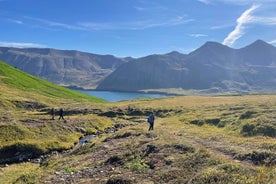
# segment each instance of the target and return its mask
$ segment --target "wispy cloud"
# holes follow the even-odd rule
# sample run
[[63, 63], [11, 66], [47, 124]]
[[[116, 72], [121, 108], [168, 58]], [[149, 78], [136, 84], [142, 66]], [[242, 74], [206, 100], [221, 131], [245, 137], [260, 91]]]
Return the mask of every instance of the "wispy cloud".
[[[236, 20], [236, 24], [237, 23], [234, 30], [228, 34], [226, 38], [224, 39], [223, 44], [230, 46], [231, 46], [240, 38], [246, 33], [247, 25], [253, 25], [257, 26], [258, 25], [275, 26], [276, 24], [276, 16], [272, 14], [272, 15], [261, 16], [255, 15], [254, 14], [258, 8], [259, 11], [264, 5], [252, 5], [250, 8], [243, 12], [241, 16]], [[273, 1], [267, 0], [261, 1], [263, 2], [271, 2]], [[264, 12], [264, 8], [262, 8], [263, 13]], [[246, 1], [242, 1], [240, 2], [244, 2]], [[266, 3], [266, 7], [268, 6]]]
[[186, 24], [190, 22], [194, 21], [194, 19], [186, 19], [186, 18], [182, 16], [178, 16], [164, 21], [144, 20], [140, 21], [124, 22], [120, 22], [114, 23], [116, 22], [105, 23], [101, 23], [87, 22], [79, 23], [80, 26], [87, 30], [140, 30], [152, 28], [161, 27], [165, 27], [181, 25]]
[[198, 1], [205, 4], [210, 4], [212, 2], [209, 0], [196, 0]]
[[35, 48], [40, 47], [38, 48], [48, 47], [45, 45], [36, 43], [20, 42], [4, 42], [0, 41], [0, 46], [3, 47], [9, 47], [24, 48]]
[[276, 39], [274, 40], [273, 40], [267, 43], [272, 44], [276, 44]]
[[9, 19], [7, 20], [16, 24], [23, 24], [23, 21], [15, 19]]
[[228, 34], [228, 36], [224, 39], [223, 44], [226, 45], [230, 46], [234, 44], [239, 38], [243, 36], [245, 28], [245, 25], [254, 21], [252, 14], [258, 7], [259, 9], [259, 5], [254, 5], [248, 9], [244, 12], [243, 12], [241, 16], [236, 20], [237, 24], [234, 30]]
[[209, 35], [203, 34], [189, 34], [189, 36], [197, 38], [200, 37], [207, 37]]
[[85, 30], [85, 28], [81, 26], [75, 25], [73, 25], [62, 23], [49, 20], [38, 18], [26, 16], [23, 18], [36, 22], [34, 23], [40, 24], [40, 26], [55, 27], [64, 29], [73, 30]]
[[266, 17], [260, 16], [256, 16], [252, 18], [252, 22], [256, 23], [257, 24], [270, 25], [274, 26], [272, 25], [276, 25], [276, 17]]
[[[81, 22], [74, 24], [67, 24], [59, 22], [44, 19], [26, 16], [25, 15], [24, 19], [28, 20], [30, 24], [34, 27], [38, 27], [47, 29], [56, 28], [71, 30], [89, 31], [102, 30], [140, 30], [159, 27], [166, 27], [182, 25], [194, 21], [194, 19], [187, 18], [184, 16], [176, 16], [171, 18], [167, 18], [167, 20], [143, 20], [139, 21], [119, 22]], [[8, 19], [12, 22], [18, 24], [23, 24], [23, 21], [21, 21], [13, 19]]]
[[209, 29], [214, 30], [223, 29], [226, 28], [231, 27], [234, 25], [232, 24], [222, 24], [224, 25], [213, 26]]

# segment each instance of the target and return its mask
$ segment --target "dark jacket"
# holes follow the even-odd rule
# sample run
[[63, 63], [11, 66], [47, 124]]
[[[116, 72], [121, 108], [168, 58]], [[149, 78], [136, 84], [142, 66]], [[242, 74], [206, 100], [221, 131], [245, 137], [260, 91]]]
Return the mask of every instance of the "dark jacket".
[[150, 123], [154, 123], [154, 115], [152, 114], [150, 114], [148, 118], [148, 122]]

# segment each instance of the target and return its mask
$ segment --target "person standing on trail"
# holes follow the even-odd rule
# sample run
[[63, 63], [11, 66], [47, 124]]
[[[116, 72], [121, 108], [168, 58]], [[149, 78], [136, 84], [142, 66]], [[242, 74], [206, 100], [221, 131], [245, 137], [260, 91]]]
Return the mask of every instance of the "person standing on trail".
[[53, 108], [52, 107], [51, 112], [52, 120], [54, 120], [55, 116], [55, 109]]
[[63, 110], [62, 107], [59, 111], [59, 120], [62, 119], [64, 120], [63, 114]]
[[154, 120], [155, 118], [153, 113], [151, 113], [148, 118], [147, 120], [150, 125], [148, 131], [153, 130], [154, 126]]

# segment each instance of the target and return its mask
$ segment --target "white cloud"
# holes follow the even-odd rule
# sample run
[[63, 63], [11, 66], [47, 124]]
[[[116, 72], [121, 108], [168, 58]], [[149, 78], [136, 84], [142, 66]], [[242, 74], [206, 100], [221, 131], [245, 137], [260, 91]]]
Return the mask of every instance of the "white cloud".
[[12, 19], [8, 19], [9, 21], [17, 24], [22, 24], [24, 23], [20, 20]]
[[176, 17], [169, 19], [161, 21], [145, 20], [140, 21], [124, 22], [101, 23], [87, 22], [79, 23], [79, 27], [80, 26], [87, 30], [140, 30], [158, 27], [167, 27], [181, 25], [186, 24], [190, 22], [194, 21], [194, 19], [186, 19], [185, 17], [181, 16], [176, 16]]
[[42, 19], [33, 17], [25, 16], [24, 18], [28, 19], [32, 21], [34, 21], [39, 24], [42, 24], [42, 26], [45, 25], [43, 26], [57, 27], [70, 30], [85, 30], [85, 28], [81, 26], [72, 25], [58, 22]]
[[3, 47], [9, 47], [24, 48], [38, 48], [36, 47], [42, 48], [47, 46], [45, 45], [36, 43], [20, 42], [1, 42], [0, 40], [0, 46]]
[[252, 19], [254, 23], [258, 24], [269, 25], [276, 25], [276, 17], [268, 17], [254, 16], [256, 17], [252, 17], [254, 18]]
[[[243, 12], [241, 16], [236, 20], [237, 24], [234, 30], [228, 34], [226, 38], [224, 39], [223, 44], [230, 46], [232, 45], [240, 38], [245, 34], [245, 31], [247, 27], [248, 26], [245, 26], [250, 24], [255, 26], [259, 25], [260, 26], [266, 25], [267, 26], [275, 26], [276, 24], [276, 16], [273, 14], [268, 15], [270, 14], [264, 10], [269, 6], [269, 4], [261, 5], [253, 5], [248, 9], [244, 12]], [[267, 14], [263, 16], [253, 15], [258, 8], [258, 12], [261, 12]], [[271, 2], [273, 1], [267, 0], [261, 1], [263, 2]], [[242, 2], [247, 2], [245, 1], [239, 1]]]
[[244, 12], [243, 12], [241, 16], [236, 20], [237, 24], [234, 30], [228, 34], [228, 36], [224, 39], [223, 44], [226, 45], [230, 46], [234, 44], [236, 41], [237, 40], [244, 35], [245, 25], [254, 21], [252, 14], [258, 7], [259, 9], [259, 5], [254, 5], [252, 6]]
[[73, 30], [81, 30], [85, 31], [100, 30], [139, 30], [158, 27], [165, 27], [181, 25], [194, 21], [194, 19], [190, 19], [185, 17], [186, 16], [178, 16], [165, 20], [160, 20], [156, 21], [152, 20], [146, 20], [127, 22], [81, 22], [74, 25], [75, 24], [67, 24], [48, 20], [26, 16], [23, 18], [33, 21], [32, 25], [37, 27], [48, 28], [46, 29], [55, 27], [64, 29]]
[[214, 30], [223, 29], [226, 28], [231, 27], [234, 25], [232, 24], [225, 24], [223, 25], [213, 26], [209, 29]]
[[207, 37], [209, 35], [203, 34], [189, 34], [189, 36], [197, 38], [200, 37]]
[[267, 42], [270, 44], [276, 44], [276, 40], [271, 40], [273, 41]]
[[198, 1], [205, 4], [210, 4], [210, 0], [196, 0]]

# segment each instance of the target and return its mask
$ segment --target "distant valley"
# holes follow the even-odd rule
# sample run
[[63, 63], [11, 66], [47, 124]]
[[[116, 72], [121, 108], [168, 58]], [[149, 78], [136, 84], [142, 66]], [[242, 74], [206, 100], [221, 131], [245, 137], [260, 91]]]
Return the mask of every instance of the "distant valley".
[[73, 86], [86, 89], [91, 89], [117, 91], [157, 91], [161, 89], [177, 89], [189, 91], [196, 91], [201, 94], [236, 93], [272, 93], [276, 92], [276, 47], [273, 46], [261, 40], [258, 40], [253, 43], [241, 49], [234, 49], [216, 42], [208, 42], [194, 51], [188, 54], [182, 54], [175, 51], [167, 54], [157, 55], [152, 55], [136, 59], [132, 58], [119, 58], [109, 55], [99, 55], [75, 51], [66, 51], [51, 49], [28, 49], [0, 48], [0, 59], [19, 69], [63, 86]]

